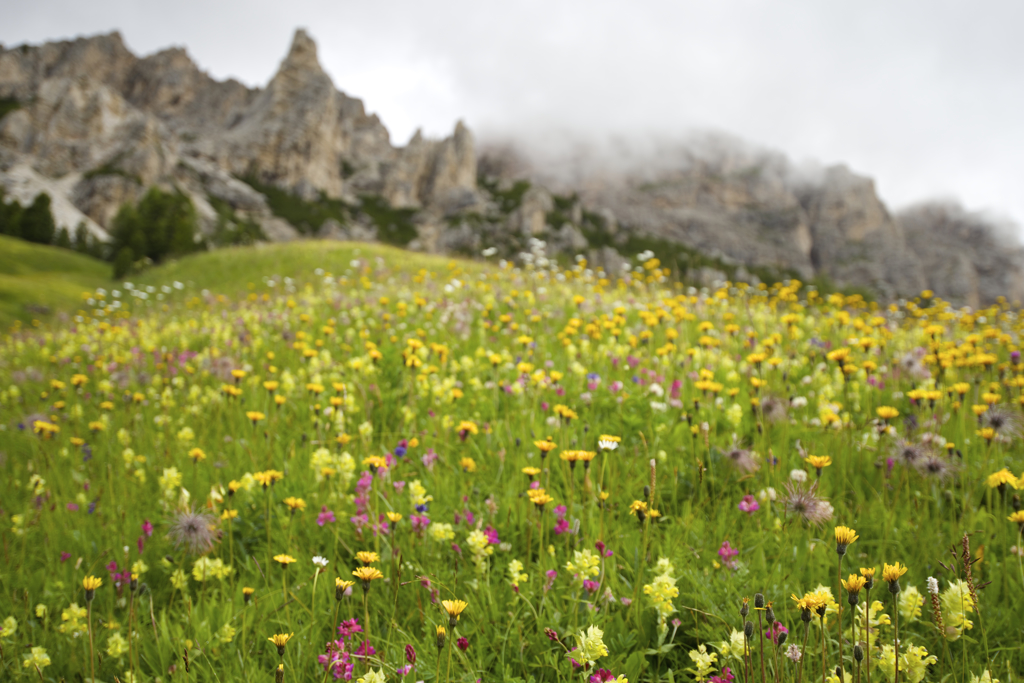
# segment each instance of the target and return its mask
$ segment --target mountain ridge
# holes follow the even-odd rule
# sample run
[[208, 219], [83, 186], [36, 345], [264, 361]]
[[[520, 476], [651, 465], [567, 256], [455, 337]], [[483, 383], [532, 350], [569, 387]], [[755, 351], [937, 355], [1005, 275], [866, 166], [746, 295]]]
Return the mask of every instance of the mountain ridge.
[[[479, 154], [472, 132], [460, 121], [448, 138], [430, 141], [418, 133], [403, 147], [394, 146], [380, 117], [366, 111], [362, 101], [339, 90], [320, 65], [315, 41], [300, 28], [275, 73], [264, 88], [250, 88], [233, 79], [217, 80], [198, 67], [183, 47], [171, 47], [141, 58], [131, 53], [118, 32], [34, 46], [0, 47], [0, 99], [15, 104], [0, 120], [0, 186], [24, 203], [41, 190], [55, 195], [56, 222], [71, 230], [79, 221], [101, 238], [122, 205], [137, 201], [151, 185], [176, 189], [191, 198], [204, 232], [211, 231], [224, 204], [241, 219], [255, 222], [270, 240], [286, 241], [310, 234], [341, 239], [375, 239], [391, 229], [381, 220], [408, 222], [400, 232], [410, 248], [439, 253], [469, 253], [494, 244], [510, 258], [527, 248], [530, 239], [543, 239], [550, 256], [583, 254], [610, 273], [624, 266], [626, 245], [643, 241], [707, 253], [753, 282], [749, 269], [768, 269], [868, 288], [885, 298], [912, 296], [926, 288], [954, 301], [980, 307], [999, 296], [1024, 300], [1024, 249], [1001, 239], [984, 219], [947, 204], [932, 203], [893, 215], [878, 197], [873, 181], [842, 166], [827, 167], [816, 180], [796, 179], [786, 158], [774, 153], [686, 150], [677, 164], [668, 149], [657, 152], [667, 163], [612, 180], [582, 176], [574, 183], [552, 183], [541, 170], [516, 161], [514, 152], [492, 148]], [[277, 187], [305, 202], [335, 201], [338, 217], [314, 226], [289, 224], [265, 188]], [[719, 268], [700, 266], [687, 275], [707, 285], [728, 275]]]

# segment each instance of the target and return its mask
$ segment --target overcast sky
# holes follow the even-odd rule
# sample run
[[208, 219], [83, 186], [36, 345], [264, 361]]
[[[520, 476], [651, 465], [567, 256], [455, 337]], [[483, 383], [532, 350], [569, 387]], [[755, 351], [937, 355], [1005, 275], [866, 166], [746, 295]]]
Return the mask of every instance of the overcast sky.
[[322, 64], [342, 91], [360, 98], [383, 119], [395, 144], [404, 144], [418, 126], [431, 136], [447, 135], [462, 117], [482, 141], [509, 137], [529, 142], [550, 139], [551, 134], [582, 139], [681, 137], [694, 130], [718, 130], [785, 153], [796, 162], [843, 163], [875, 179], [882, 198], [894, 209], [925, 198], [957, 198], [970, 210], [988, 210], [1024, 225], [1024, 64], [1024, 3], [1019, 0], [956, 2], [722, 0], [626, 2], [536, 0], [373, 1], [221, 1], [38, 0], [4, 3], [0, 39], [6, 46], [119, 30], [132, 51], [145, 55], [169, 46], [184, 45], [200, 66], [217, 78], [234, 77], [253, 87], [265, 84], [276, 70], [297, 27], [305, 27], [319, 44]]

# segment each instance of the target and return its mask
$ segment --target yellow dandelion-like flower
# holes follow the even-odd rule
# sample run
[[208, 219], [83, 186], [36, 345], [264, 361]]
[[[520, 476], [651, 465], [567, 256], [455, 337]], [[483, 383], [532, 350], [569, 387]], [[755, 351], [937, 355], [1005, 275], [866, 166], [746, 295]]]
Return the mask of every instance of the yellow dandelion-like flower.
[[277, 562], [282, 565], [283, 568], [287, 568], [288, 565], [297, 561], [294, 557], [286, 554], [279, 554], [273, 557], [275, 562]]
[[378, 553], [370, 551], [359, 551], [356, 555], [357, 560], [365, 565], [367, 565], [378, 562], [380, 560]]

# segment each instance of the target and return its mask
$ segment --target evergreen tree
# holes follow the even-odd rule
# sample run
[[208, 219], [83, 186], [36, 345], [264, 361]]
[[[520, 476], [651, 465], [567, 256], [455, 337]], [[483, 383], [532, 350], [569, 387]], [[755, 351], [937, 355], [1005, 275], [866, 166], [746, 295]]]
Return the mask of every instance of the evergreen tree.
[[20, 220], [23, 210], [18, 201], [13, 198], [9, 203], [5, 201], [4, 193], [2, 188], [0, 188], [0, 234], [15, 237], [21, 237]]
[[65, 227], [61, 227], [54, 241], [55, 246], [70, 250], [72, 246], [70, 235]]
[[20, 221], [21, 237], [28, 241], [43, 244], [52, 244], [57, 229], [51, 211], [51, 199], [47, 193], [40, 193], [28, 208], [23, 211]]

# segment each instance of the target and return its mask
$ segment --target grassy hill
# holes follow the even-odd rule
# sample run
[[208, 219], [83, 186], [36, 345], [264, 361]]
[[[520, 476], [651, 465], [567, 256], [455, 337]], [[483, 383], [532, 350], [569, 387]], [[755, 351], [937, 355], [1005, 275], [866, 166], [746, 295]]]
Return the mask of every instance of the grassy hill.
[[110, 264], [65, 249], [35, 244], [0, 235], [0, 329], [6, 329], [16, 320], [27, 322], [34, 320], [44, 321], [53, 318], [57, 311], [72, 311], [77, 308], [83, 291], [92, 291], [97, 287], [110, 286]]
[[[192, 296], [205, 289], [215, 293], [236, 294], [256, 284], [263, 290], [262, 279], [288, 276], [300, 281], [314, 277], [317, 267], [329, 273], [342, 273], [354, 258], [387, 258], [390, 264], [398, 264], [402, 270], [440, 267], [451, 259], [415, 253], [379, 244], [324, 241], [303, 241], [228, 248], [195, 254], [154, 267], [128, 279], [136, 285], [159, 287], [177, 282], [185, 284], [184, 294]], [[8, 329], [16, 320], [27, 324], [37, 320], [43, 323], [55, 320], [60, 312], [73, 313], [80, 308], [84, 292], [93, 292], [99, 287], [111, 289], [123, 286], [123, 282], [112, 280], [110, 264], [67, 250], [0, 236], [0, 330]], [[471, 270], [480, 267], [468, 262], [461, 265]]]

